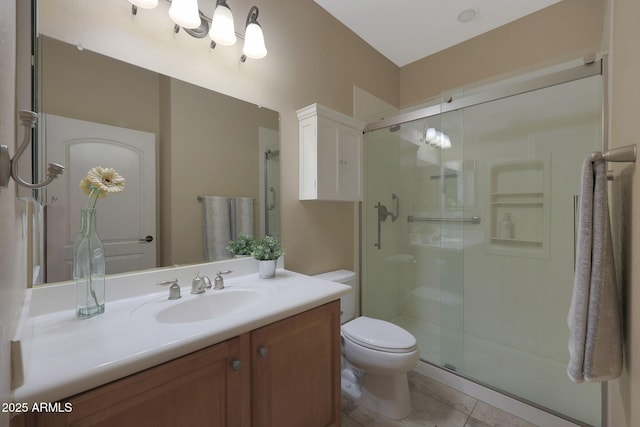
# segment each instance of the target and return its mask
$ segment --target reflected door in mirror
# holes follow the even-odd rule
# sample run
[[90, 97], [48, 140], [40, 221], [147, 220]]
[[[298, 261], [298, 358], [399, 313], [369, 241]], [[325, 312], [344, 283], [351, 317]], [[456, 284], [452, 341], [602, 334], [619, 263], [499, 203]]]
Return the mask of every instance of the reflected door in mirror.
[[78, 186], [80, 181], [92, 167], [98, 166], [115, 168], [126, 180], [124, 192], [97, 201], [97, 229], [105, 248], [107, 275], [156, 267], [155, 168], [155, 134], [45, 114], [43, 118], [43, 135], [47, 144], [47, 162], [58, 162], [65, 165], [67, 169], [63, 177], [54, 181], [48, 188], [46, 198], [46, 243], [47, 263], [46, 282], [72, 279], [73, 241], [80, 228], [80, 210], [86, 206], [87, 197]]

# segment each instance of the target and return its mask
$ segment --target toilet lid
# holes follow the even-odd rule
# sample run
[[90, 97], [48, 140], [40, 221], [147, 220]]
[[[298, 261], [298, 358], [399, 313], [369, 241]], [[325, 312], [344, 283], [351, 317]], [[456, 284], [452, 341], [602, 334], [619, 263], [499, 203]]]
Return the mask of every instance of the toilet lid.
[[347, 323], [342, 326], [342, 332], [345, 337], [361, 345], [372, 349], [390, 352], [408, 352], [416, 349], [416, 340], [414, 336], [402, 328], [396, 325], [386, 321], [361, 316]]

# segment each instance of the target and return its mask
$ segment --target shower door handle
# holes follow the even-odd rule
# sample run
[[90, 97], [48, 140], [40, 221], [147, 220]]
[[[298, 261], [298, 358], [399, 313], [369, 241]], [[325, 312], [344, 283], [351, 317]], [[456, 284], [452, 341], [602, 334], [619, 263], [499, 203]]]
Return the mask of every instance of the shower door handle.
[[373, 207], [378, 210], [377, 219], [377, 243], [374, 244], [380, 251], [381, 247], [381, 223], [385, 221], [388, 216], [392, 216], [393, 219], [393, 214], [387, 210], [386, 206], [379, 202]]
[[270, 191], [272, 194], [272, 203], [268, 204], [267, 206], [267, 210], [269, 211], [274, 209], [275, 205], [276, 195], [275, 189], [272, 185], [269, 189], [269, 193]]

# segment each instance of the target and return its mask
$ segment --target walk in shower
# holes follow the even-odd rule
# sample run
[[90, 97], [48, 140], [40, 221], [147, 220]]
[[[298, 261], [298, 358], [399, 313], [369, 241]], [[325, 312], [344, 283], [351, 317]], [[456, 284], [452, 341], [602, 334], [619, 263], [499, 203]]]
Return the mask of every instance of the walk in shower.
[[568, 330], [566, 320], [571, 298], [574, 263], [575, 197], [578, 193], [582, 162], [590, 152], [602, 150], [604, 97], [601, 61], [507, 81], [446, 96], [440, 102], [368, 125], [365, 131], [366, 195], [363, 211], [362, 314], [394, 322], [411, 332], [417, 339], [422, 361], [452, 372], [580, 424], [602, 426], [602, 385], [593, 383], [573, 384], [566, 375]]

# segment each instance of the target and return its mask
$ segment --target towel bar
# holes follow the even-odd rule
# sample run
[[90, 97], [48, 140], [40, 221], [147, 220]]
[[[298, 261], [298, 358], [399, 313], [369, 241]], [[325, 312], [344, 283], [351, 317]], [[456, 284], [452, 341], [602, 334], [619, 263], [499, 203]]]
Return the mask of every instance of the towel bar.
[[[196, 197], [199, 202], [203, 201], [205, 197], [208, 197], [206, 196], [201, 196], [199, 195]], [[253, 202], [254, 204], [258, 202], [257, 201], [254, 197]]]
[[603, 153], [601, 152], [592, 152], [591, 157], [592, 161], [603, 159], [609, 162], [636, 162], [637, 150], [636, 144], [631, 145], [624, 146], [622, 147], [614, 148]]

